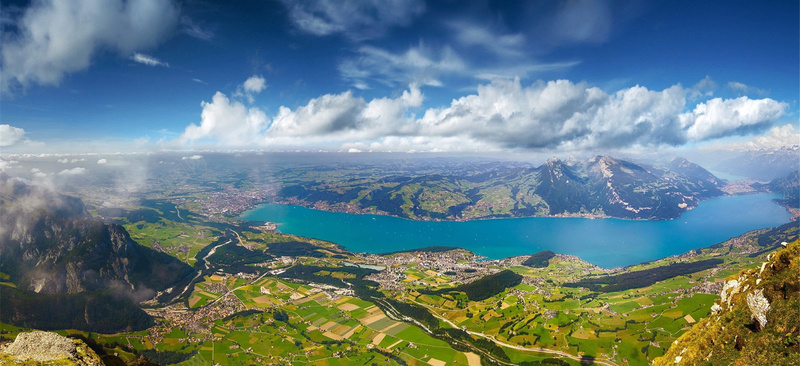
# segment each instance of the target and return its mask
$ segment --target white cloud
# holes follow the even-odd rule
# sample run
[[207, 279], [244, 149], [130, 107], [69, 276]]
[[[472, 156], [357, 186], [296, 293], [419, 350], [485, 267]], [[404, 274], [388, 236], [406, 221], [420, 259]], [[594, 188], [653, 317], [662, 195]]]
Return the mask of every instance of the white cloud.
[[755, 100], [744, 97], [724, 100], [715, 98], [703, 103], [698, 104], [692, 112], [681, 115], [681, 119], [690, 121], [683, 124], [689, 126], [687, 133], [688, 138], [696, 141], [735, 135], [739, 135], [765, 128], [784, 115], [788, 104], [767, 98]]
[[231, 100], [223, 93], [217, 92], [213, 97], [211, 102], [202, 102], [201, 125], [192, 124], [188, 126], [178, 139], [181, 144], [211, 137], [226, 145], [249, 145], [255, 143], [263, 129], [267, 126], [268, 119], [265, 113], [257, 108], [247, 108], [240, 102]]
[[63, 170], [58, 173], [58, 175], [67, 176], [71, 176], [84, 174], [86, 171], [86, 169], [81, 167], [74, 167], [76, 168], [67, 169]]
[[525, 37], [521, 34], [500, 34], [485, 27], [465, 21], [454, 21], [447, 24], [455, 34], [455, 40], [464, 46], [473, 47], [477, 50], [490, 52], [497, 56], [506, 57], [519, 57], [523, 55], [522, 49], [525, 43]]
[[24, 141], [25, 133], [26, 133], [24, 129], [16, 127], [6, 124], [0, 124], [0, 147], [12, 146], [19, 143]]
[[244, 82], [243, 87], [245, 92], [250, 93], [258, 93], [262, 91], [266, 88], [266, 84], [265, 80], [262, 76], [258, 75], [259, 76], [253, 75]]
[[800, 133], [793, 124], [787, 124], [785, 125], [772, 127], [766, 135], [753, 139], [753, 141], [747, 143], [748, 147], [752, 149], [777, 149], [785, 147], [796, 146], [800, 145]]
[[[352, 82], [354, 87], [362, 90], [368, 88], [367, 80], [390, 86], [406, 85], [412, 83], [429, 86], [444, 86], [442, 78], [449, 77], [472, 78], [486, 80], [501, 78], [528, 77], [531, 73], [563, 69], [577, 65], [579, 61], [567, 61], [547, 63], [537, 62], [521, 55], [515, 58], [508, 55], [514, 52], [508, 45], [498, 44], [494, 52], [500, 53], [498, 62], [490, 62], [491, 66], [486, 66], [485, 57], [474, 57], [475, 65], [463, 59], [451, 46], [437, 48], [420, 43], [419, 45], [410, 47], [403, 52], [398, 53], [372, 46], [363, 46], [358, 49], [355, 57], [344, 59], [339, 65], [339, 72], [344, 79]], [[474, 41], [480, 44], [480, 48], [485, 48], [483, 42], [492, 43], [491, 37], [496, 36], [487, 34], [485, 39]], [[509, 41], [508, 44], [513, 44], [518, 41]], [[487, 32], [481, 29], [474, 32]]]
[[195, 22], [189, 17], [184, 15], [180, 19], [181, 28], [182, 32], [190, 36], [201, 40], [208, 41], [212, 40], [215, 36], [213, 32], [203, 27], [199, 24]]
[[253, 75], [246, 80], [243, 84], [239, 86], [233, 96], [240, 97], [245, 97], [250, 103], [254, 103], [254, 95], [259, 93], [267, 88], [266, 81], [262, 76], [258, 75]]
[[728, 83], [728, 87], [732, 90], [738, 92], [746, 92], [748, 88], [749, 87], [745, 84], [740, 82], [732, 81]]
[[203, 139], [226, 145], [258, 145], [276, 148], [293, 146], [356, 149], [363, 151], [462, 151], [520, 149], [556, 149], [561, 151], [659, 146], [676, 146], [728, 136], [752, 134], [774, 122], [783, 115], [789, 105], [769, 99], [710, 99], [687, 111], [687, 97], [694, 91], [677, 85], [657, 92], [638, 85], [609, 94], [599, 88], [566, 80], [539, 82], [524, 87], [518, 79], [498, 79], [477, 88], [477, 93], [456, 99], [446, 106], [423, 110], [420, 118], [415, 113], [424, 100], [421, 89], [414, 84], [395, 98], [377, 98], [367, 101], [349, 91], [312, 98], [307, 104], [292, 109], [282, 106], [272, 119], [258, 108], [247, 109], [239, 102], [232, 102], [218, 92], [211, 103], [204, 103], [203, 120], [200, 126], [190, 125], [178, 141], [182, 143]]
[[291, 141], [283, 138], [314, 137], [337, 141], [347, 141], [373, 139], [388, 135], [413, 133], [413, 120], [406, 117], [405, 113], [410, 108], [421, 106], [423, 98], [421, 90], [413, 85], [398, 98], [377, 98], [367, 102], [360, 98], [354, 97], [350, 91], [339, 94], [327, 94], [309, 101], [309, 103], [294, 110], [281, 106], [265, 137], [285, 141]]
[[203, 156], [201, 155], [192, 155], [190, 156], [186, 156], [182, 157], [182, 160], [198, 160], [203, 159]]
[[446, 46], [437, 52], [421, 43], [419, 46], [408, 48], [404, 53], [393, 53], [383, 49], [371, 46], [362, 46], [357, 51], [358, 57], [344, 60], [339, 66], [340, 75], [347, 80], [351, 80], [356, 85], [367, 85], [365, 80], [374, 80], [390, 86], [403, 85], [414, 83], [431, 86], [441, 86], [442, 82], [438, 78], [443, 75], [464, 73], [468, 68], [465, 63], [452, 48]]
[[610, 96], [598, 88], [563, 80], [536, 83], [525, 88], [517, 80], [496, 80], [489, 84], [480, 86], [477, 93], [453, 101], [449, 107], [429, 109], [419, 121], [425, 136], [462, 136], [484, 141], [497, 146], [512, 148], [552, 148], [573, 149], [655, 143], [671, 143], [675, 140], [674, 131], [670, 131], [676, 116], [684, 107], [684, 93], [678, 86], [660, 92], [650, 91], [640, 86], [620, 91]]
[[136, 52], [131, 56], [131, 60], [149, 66], [158, 66], [169, 67], [169, 64], [158, 59], [152, 56]]
[[557, 42], [572, 43], [601, 43], [607, 40], [611, 33], [612, 18], [609, 4], [605, 1], [597, 0], [599, 1], [578, 1], [562, 2], [560, 8], [552, 18], [549, 24], [549, 38]]
[[0, 172], [6, 171], [7, 170], [17, 165], [20, 162], [13, 160], [5, 160], [1, 158], [0, 159]]
[[301, 31], [318, 36], [325, 36], [333, 34], [342, 34], [355, 41], [378, 38], [390, 27], [406, 25], [425, 10], [424, 2], [420, 0], [362, 0], [346, 1], [324, 0], [308, 0], [302, 1], [284, 0], [282, 1], [289, 11], [290, 20]]
[[97, 161], [97, 164], [106, 164], [108, 163], [107, 159], [103, 158]]
[[3, 32], [2, 71], [0, 75], [0, 88], [5, 94], [17, 88], [26, 88], [32, 84], [47, 85], [58, 85], [64, 74], [86, 69], [90, 65], [93, 55], [102, 49], [110, 49], [126, 56], [156, 46], [165, 38], [177, 23], [179, 8], [169, 0], [110, 0], [73, 2], [55, 1], [36, 1], [13, 23], [17, 32]]
[[800, 132], [794, 124], [790, 123], [782, 126], [775, 126], [769, 129], [764, 135], [755, 137], [749, 141], [741, 143], [724, 144], [720, 145], [712, 146], [711, 149], [724, 150], [736, 150], [740, 151], [761, 150], [778, 150], [789, 147], [795, 147], [800, 146]]
[[762, 89], [750, 86], [740, 82], [735, 81], [731, 81], [726, 85], [734, 92], [740, 95], [747, 93], [753, 93], [760, 96], [768, 95], [768, 92]]
[[706, 75], [705, 77], [692, 87], [689, 96], [692, 99], [696, 99], [702, 97], [709, 97], [713, 96], [714, 91], [716, 88], [716, 84], [710, 76]]

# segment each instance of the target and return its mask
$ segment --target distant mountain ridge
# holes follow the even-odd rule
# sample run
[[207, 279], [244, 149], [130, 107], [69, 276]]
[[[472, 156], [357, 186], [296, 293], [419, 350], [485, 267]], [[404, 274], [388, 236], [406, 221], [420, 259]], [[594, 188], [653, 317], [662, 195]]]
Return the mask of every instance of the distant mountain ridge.
[[703, 168], [684, 159], [675, 159], [662, 166], [638, 164], [606, 156], [597, 156], [586, 161], [562, 160], [554, 157], [538, 167], [526, 164], [499, 162], [488, 167], [483, 166], [473, 172], [450, 172], [444, 171], [416, 176], [402, 175], [377, 178], [363, 177], [347, 180], [319, 178], [302, 179], [285, 182], [278, 194], [280, 202], [305, 205], [323, 209], [369, 213], [379, 213], [414, 219], [431, 220], [453, 220], [537, 216], [576, 216], [658, 220], [675, 218], [707, 198], [724, 195], [720, 189], [725, 183]]
[[740, 152], [734, 157], [721, 162], [712, 168], [713, 169], [728, 172], [737, 175], [763, 181], [767, 181], [785, 176], [793, 171], [798, 169], [798, 156], [800, 156], [800, 145], [794, 145], [792, 146], [785, 146], [780, 148], [751, 150]]

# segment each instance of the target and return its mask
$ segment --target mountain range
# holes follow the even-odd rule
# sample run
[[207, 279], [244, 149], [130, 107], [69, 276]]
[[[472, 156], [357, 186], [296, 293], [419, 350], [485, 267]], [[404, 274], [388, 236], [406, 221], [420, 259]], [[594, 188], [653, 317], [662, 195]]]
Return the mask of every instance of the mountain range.
[[501, 162], [482, 165], [480, 169], [449, 172], [445, 169], [420, 175], [401, 174], [377, 177], [363, 171], [351, 171], [352, 179], [327, 178], [317, 170], [309, 170], [305, 176], [284, 183], [278, 194], [280, 202], [298, 204], [324, 209], [386, 214], [413, 219], [428, 220], [457, 220], [535, 216], [574, 216], [656, 220], [671, 219], [696, 206], [703, 199], [724, 195], [720, 188], [726, 183], [698, 165], [679, 158], [662, 165], [638, 164], [606, 156], [597, 156], [584, 161], [551, 159], [539, 166]]

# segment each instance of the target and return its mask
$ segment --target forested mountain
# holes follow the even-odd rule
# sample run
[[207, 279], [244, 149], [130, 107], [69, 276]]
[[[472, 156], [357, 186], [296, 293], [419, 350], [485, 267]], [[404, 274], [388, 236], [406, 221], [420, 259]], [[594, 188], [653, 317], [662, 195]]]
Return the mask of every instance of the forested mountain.
[[326, 209], [379, 213], [415, 219], [452, 220], [506, 217], [543, 216], [580, 216], [659, 220], [677, 217], [683, 212], [696, 206], [700, 200], [725, 194], [719, 189], [724, 183], [702, 167], [682, 159], [674, 159], [664, 166], [641, 165], [607, 156], [598, 156], [585, 161], [551, 159], [538, 167], [528, 164], [498, 162], [479, 166], [472, 170], [431, 171], [418, 175], [399, 173], [394, 175], [373, 177], [366, 170], [352, 171], [352, 180], [326, 176], [323, 167], [292, 176], [292, 180], [283, 180], [283, 187], [279, 192], [280, 200]]

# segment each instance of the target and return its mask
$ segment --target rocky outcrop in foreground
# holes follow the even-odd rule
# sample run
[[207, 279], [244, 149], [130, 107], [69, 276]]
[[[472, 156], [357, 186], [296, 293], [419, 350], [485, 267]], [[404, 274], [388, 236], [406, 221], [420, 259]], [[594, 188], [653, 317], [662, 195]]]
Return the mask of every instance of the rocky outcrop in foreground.
[[103, 363], [98, 355], [81, 340], [64, 337], [52, 332], [34, 331], [19, 334], [15, 341], [0, 347], [0, 364], [19, 365], [35, 365], [44, 364], [90, 366], [102, 366]]
[[800, 245], [795, 237], [791, 243], [783, 243], [785, 247], [767, 257], [767, 261], [758, 268], [743, 271], [736, 276], [728, 279], [723, 287], [720, 300], [712, 306], [710, 315], [676, 340], [665, 355], [655, 360], [653, 365], [800, 365], [800, 286]]

